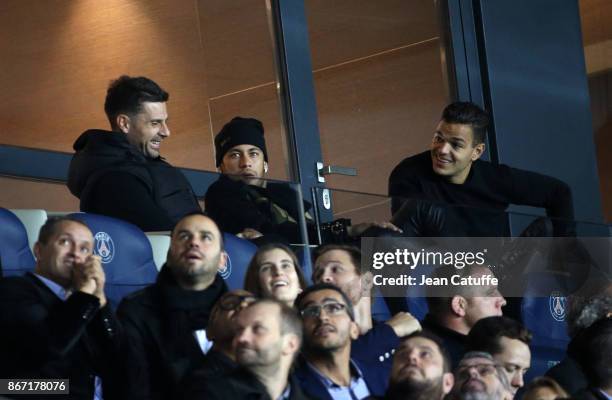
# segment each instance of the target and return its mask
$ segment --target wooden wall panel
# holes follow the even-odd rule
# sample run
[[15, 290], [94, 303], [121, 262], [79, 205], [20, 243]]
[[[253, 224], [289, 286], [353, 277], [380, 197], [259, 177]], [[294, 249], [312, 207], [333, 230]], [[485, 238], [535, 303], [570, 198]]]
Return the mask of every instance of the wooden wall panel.
[[276, 81], [273, 50], [265, 0], [242, 0], [238, 1], [216, 0], [197, 0], [201, 24], [203, 46], [207, 55], [206, 60], [207, 83], [210, 97], [214, 98]]
[[52, 183], [11, 178], [7, 177], [0, 177], [0, 207], [9, 208], [25, 208], [44, 209], [50, 211], [79, 211], [79, 200], [71, 194], [65, 185], [60, 183]]
[[0, 136], [0, 143], [71, 152], [74, 139], [85, 129], [109, 127], [102, 107], [108, 82], [122, 74], [147, 76], [155, 80], [170, 93], [169, 111], [172, 136], [163, 146], [162, 153], [171, 163], [192, 168], [210, 169], [215, 166], [204, 161], [208, 159], [197, 155], [212, 152], [204, 58], [200, 37], [199, 21], [193, 0], [171, 0], [141, 1], [109, 0], [104, 2], [93, 0], [72, 1], [62, 0], [39, 1], [35, 0], [8, 0], [2, 2], [0, 13], [3, 67], [0, 73], [0, 85], [4, 88], [0, 97], [0, 115], [4, 128]]
[[375, 0], [306, 0], [305, 4], [309, 27], [309, 33], [313, 66], [315, 70], [364, 57], [369, 57], [377, 53], [426, 40], [438, 36], [437, 16], [433, 0]]
[[315, 80], [323, 153], [326, 164], [356, 167], [358, 171], [358, 177], [329, 176], [328, 183], [331, 187], [370, 193], [387, 194], [387, 178], [393, 167], [405, 157], [425, 150], [429, 144], [441, 111], [447, 101], [446, 92], [442, 78], [442, 72], [437, 39], [429, 42], [409, 47], [383, 55], [315, 73]]

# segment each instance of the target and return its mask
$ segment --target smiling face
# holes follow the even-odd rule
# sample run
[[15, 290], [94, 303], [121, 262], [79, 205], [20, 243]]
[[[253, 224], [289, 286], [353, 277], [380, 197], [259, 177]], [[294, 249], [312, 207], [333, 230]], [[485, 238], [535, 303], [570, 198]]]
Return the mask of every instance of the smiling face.
[[453, 123], [448, 123], [441, 120], [437, 127], [433, 138], [431, 150], [432, 166], [435, 173], [442, 176], [451, 183], [460, 184], [464, 183], [469, 173], [472, 163], [478, 159], [484, 151], [484, 143], [474, 144], [474, 138], [473, 131], [470, 125]]
[[92, 254], [94, 241], [91, 231], [83, 224], [72, 221], [63, 221], [56, 225], [53, 233], [45, 243], [37, 242], [34, 247], [34, 251], [37, 261], [35, 272], [38, 274], [47, 278], [67, 289], [72, 286], [72, 276], [74, 265], [84, 263], [88, 257]]
[[202, 285], [207, 286], [213, 279], [219, 268], [225, 265], [225, 254], [221, 249], [221, 234], [215, 223], [209, 218], [202, 215], [193, 215], [182, 219], [173, 230], [167, 264], [171, 269], [175, 277], [181, 286], [188, 289], [200, 290]]
[[250, 185], [257, 186], [263, 186], [265, 181], [263, 180], [266, 170], [266, 164], [263, 151], [257, 147], [249, 144], [244, 144], [233, 147], [225, 153], [219, 166], [222, 173], [227, 175], [231, 180], [238, 180]]
[[273, 298], [286, 304], [292, 306], [299, 293], [302, 291], [295, 265], [291, 256], [281, 249], [272, 249], [261, 255], [258, 270], [258, 277], [263, 296]]
[[159, 157], [161, 144], [163, 140], [170, 136], [170, 131], [167, 124], [168, 116], [165, 102], [143, 102], [138, 113], [132, 115], [120, 114], [117, 118], [119, 129], [126, 134], [129, 143], [137, 148], [148, 158], [155, 158]]

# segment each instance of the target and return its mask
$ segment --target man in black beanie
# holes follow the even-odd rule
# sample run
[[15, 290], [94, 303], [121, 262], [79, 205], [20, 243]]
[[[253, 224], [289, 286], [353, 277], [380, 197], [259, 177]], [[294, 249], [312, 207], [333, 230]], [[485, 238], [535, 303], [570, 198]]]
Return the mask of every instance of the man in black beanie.
[[[264, 178], [268, 170], [268, 156], [265, 142], [263, 125], [259, 120], [252, 118], [235, 117], [222, 128], [215, 138], [216, 164], [223, 175], [209, 187], [205, 197], [206, 211], [219, 225], [222, 231], [233, 233], [250, 240], [259, 245], [270, 242], [302, 243], [297, 221], [300, 219], [297, 194], [289, 185], [276, 182], [267, 182]], [[321, 225], [321, 235], [324, 242], [346, 242], [363, 234], [368, 228], [398, 230], [391, 223], [366, 223], [350, 226], [349, 220], [339, 220]], [[316, 226], [308, 210], [312, 207], [310, 203], [303, 202], [309, 237], [311, 242], [316, 240]]]

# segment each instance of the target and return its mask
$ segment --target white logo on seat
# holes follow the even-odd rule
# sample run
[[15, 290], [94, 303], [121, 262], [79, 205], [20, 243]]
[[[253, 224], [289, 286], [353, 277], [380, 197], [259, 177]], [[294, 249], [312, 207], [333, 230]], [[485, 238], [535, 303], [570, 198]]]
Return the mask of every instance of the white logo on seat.
[[549, 305], [551, 314], [554, 319], [559, 322], [564, 322], [566, 315], [566, 304], [567, 300], [565, 296], [561, 296], [560, 293], [553, 292], [549, 299]]
[[231, 263], [231, 259], [229, 255], [230, 254], [226, 254], [226, 263], [224, 267], [218, 271], [218, 272], [224, 280], [226, 280], [230, 277], [232, 270]]
[[105, 232], [98, 232], [94, 237], [95, 241], [94, 250], [94, 254], [101, 256], [101, 262], [105, 264], [109, 263], [113, 260], [115, 253], [115, 248], [114, 243], [111, 237]]

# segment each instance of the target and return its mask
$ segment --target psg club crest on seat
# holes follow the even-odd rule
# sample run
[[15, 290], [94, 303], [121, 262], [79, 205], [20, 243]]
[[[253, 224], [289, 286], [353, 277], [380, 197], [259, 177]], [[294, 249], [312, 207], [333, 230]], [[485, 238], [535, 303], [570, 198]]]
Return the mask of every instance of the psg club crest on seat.
[[549, 305], [551, 314], [554, 320], [561, 322], [565, 321], [566, 313], [566, 304], [567, 300], [565, 296], [562, 296], [558, 293], [552, 293], [549, 299]]
[[115, 248], [114, 243], [111, 237], [105, 232], [99, 232], [94, 236], [95, 240], [94, 253], [101, 257], [101, 262], [105, 264], [109, 263], [113, 260], [115, 253]]
[[226, 280], [230, 277], [232, 270], [231, 263], [231, 259], [228, 253], [226, 256], [226, 263], [224, 267], [218, 271], [218, 272], [224, 280]]

